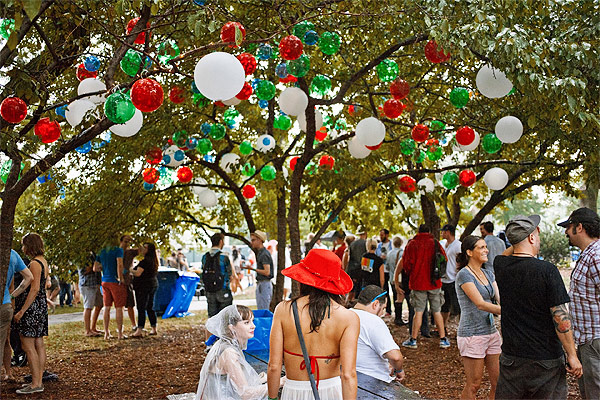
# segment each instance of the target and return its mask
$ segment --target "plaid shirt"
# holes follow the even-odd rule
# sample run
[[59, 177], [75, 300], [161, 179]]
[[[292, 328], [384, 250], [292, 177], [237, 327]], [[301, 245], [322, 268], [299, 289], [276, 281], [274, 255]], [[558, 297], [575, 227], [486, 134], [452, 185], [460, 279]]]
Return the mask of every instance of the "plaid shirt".
[[570, 305], [570, 309], [573, 325], [575, 342], [580, 345], [595, 339], [600, 338], [600, 240], [597, 240], [589, 245], [581, 254], [571, 275], [570, 290], [569, 295], [571, 300]]

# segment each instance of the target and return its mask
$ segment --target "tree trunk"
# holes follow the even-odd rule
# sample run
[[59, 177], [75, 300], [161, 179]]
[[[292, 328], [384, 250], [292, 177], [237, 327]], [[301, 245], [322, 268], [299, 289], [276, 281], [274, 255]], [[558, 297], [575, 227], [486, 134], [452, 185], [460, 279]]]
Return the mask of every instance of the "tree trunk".
[[14, 229], [14, 220], [16, 208], [18, 202], [19, 196], [5, 191], [2, 198], [2, 205], [0, 211], [0, 288], [2, 288], [2, 298], [4, 295], [4, 288], [6, 283], [12, 245]]
[[597, 212], [598, 199], [598, 195], [600, 187], [600, 179], [596, 178], [597, 179], [589, 179], [587, 180], [585, 189], [582, 189], [582, 192], [580, 200], [580, 205], [591, 209]]
[[286, 249], [287, 245], [286, 240], [287, 232], [286, 209], [286, 190], [283, 186], [279, 188], [277, 200], [277, 272], [276, 276], [277, 276], [270, 308], [273, 311], [278, 303], [283, 300], [284, 281], [285, 277], [281, 273], [285, 267], [286, 257]]
[[439, 238], [440, 228], [440, 219], [437, 213], [435, 202], [428, 196], [423, 194], [421, 197], [421, 206], [425, 223], [429, 228], [431, 233], [435, 238]]

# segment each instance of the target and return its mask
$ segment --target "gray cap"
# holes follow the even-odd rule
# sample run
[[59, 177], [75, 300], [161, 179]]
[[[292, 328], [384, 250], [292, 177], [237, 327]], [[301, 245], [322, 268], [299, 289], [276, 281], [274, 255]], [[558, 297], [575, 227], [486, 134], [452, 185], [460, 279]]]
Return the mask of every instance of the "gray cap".
[[517, 215], [509, 221], [506, 227], [505, 232], [506, 236], [510, 243], [514, 245], [519, 243], [528, 237], [538, 226], [542, 218], [538, 215], [532, 215], [528, 216], [521, 215]]

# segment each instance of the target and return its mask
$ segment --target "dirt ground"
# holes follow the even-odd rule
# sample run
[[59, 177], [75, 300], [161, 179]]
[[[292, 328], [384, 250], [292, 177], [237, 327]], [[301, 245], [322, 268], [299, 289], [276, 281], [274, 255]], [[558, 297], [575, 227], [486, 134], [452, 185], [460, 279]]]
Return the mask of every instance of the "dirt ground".
[[[39, 399], [165, 399], [168, 394], [195, 392], [198, 378], [204, 358], [204, 331], [202, 326], [169, 328], [155, 337], [114, 341], [109, 348], [76, 351], [66, 356], [63, 352], [59, 357], [49, 353], [48, 369], [59, 374], [59, 381], [46, 383], [44, 393], [21, 397], [14, 392], [21, 384], [3, 382], [0, 397], [4, 399], [24, 398]], [[425, 398], [436, 399], [458, 399], [464, 382], [464, 373], [456, 345], [455, 332], [456, 327], [454, 323], [449, 329], [452, 347], [445, 350], [439, 348], [438, 337], [420, 339], [418, 350], [404, 349], [406, 376], [404, 384]], [[400, 343], [408, 336], [407, 327], [390, 326], [396, 341]], [[580, 399], [575, 382], [569, 380], [569, 399]], [[477, 398], [488, 398], [489, 382], [486, 376]], [[30, 372], [27, 367], [14, 369], [15, 376], [21, 377]], [[103, 340], [99, 339], [81, 339], [86, 340]]]

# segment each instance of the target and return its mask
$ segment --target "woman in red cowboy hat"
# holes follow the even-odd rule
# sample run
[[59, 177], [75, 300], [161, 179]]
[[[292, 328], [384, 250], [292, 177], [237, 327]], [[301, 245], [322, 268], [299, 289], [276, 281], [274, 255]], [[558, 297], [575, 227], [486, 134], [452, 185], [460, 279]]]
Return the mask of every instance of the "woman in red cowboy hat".
[[277, 398], [282, 364], [286, 367], [286, 382], [280, 399], [314, 399], [298, 335], [295, 326], [292, 304], [297, 303], [301, 329], [309, 356], [311, 371], [315, 376], [320, 399], [352, 399], [357, 397], [356, 355], [360, 323], [356, 314], [344, 307], [344, 296], [353, 288], [352, 279], [342, 270], [340, 259], [331, 251], [324, 249], [312, 249], [301, 262], [283, 270], [282, 274], [300, 282], [300, 294], [289, 301], [282, 302], [276, 307], [270, 337], [270, 355], [268, 371], [269, 398]]

